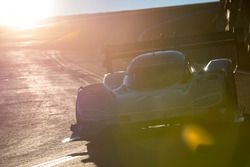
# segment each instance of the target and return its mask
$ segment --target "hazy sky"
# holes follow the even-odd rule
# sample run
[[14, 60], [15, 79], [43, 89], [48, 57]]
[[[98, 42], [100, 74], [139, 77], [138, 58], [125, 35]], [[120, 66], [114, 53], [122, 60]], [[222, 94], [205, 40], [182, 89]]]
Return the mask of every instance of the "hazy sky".
[[218, 1], [220, 0], [0, 0], [0, 24], [18, 26], [31, 26], [41, 19], [52, 16], [65, 15], [79, 14], [84, 13], [95, 13], [113, 11], [131, 10], [136, 9], [141, 9], [159, 7], [179, 5], [197, 3], [201, 3]]
[[54, 0], [54, 5], [55, 5], [53, 14], [56, 15], [65, 15], [69, 14], [86, 13], [104, 12], [109, 11], [129, 10], [134, 9], [150, 8], [155, 7], [171, 6], [176, 5], [195, 3], [213, 2], [219, 0]]

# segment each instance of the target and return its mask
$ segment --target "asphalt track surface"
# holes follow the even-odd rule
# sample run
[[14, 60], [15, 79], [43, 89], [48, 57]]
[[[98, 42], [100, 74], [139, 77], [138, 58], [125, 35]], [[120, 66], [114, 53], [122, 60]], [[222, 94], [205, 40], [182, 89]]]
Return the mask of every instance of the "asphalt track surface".
[[[45, 166], [135, 166], [243, 166], [250, 166], [250, 136], [249, 132], [250, 128], [249, 124], [238, 124], [223, 126], [219, 125], [209, 126], [193, 124], [183, 126], [177, 125], [133, 131], [129, 134], [124, 134], [114, 133], [107, 137], [105, 135], [91, 141], [79, 141], [71, 143], [61, 143], [63, 139], [71, 135], [69, 128], [71, 123], [75, 122], [74, 112], [77, 87], [101, 81], [101, 75], [84, 67], [80, 68], [72, 63], [66, 61], [60, 56], [59, 52], [53, 51], [23, 50], [17, 50], [15, 51], [8, 51], [0, 53], [0, 166], [34, 166], [38, 167]], [[238, 93], [241, 103], [248, 108], [249, 94], [248, 86], [250, 82], [250, 75], [247, 73], [242, 73], [237, 76]]]

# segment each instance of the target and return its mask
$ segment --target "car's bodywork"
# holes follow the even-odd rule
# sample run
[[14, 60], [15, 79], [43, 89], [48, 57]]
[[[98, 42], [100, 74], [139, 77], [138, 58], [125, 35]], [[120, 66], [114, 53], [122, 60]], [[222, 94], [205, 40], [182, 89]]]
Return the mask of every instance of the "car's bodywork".
[[79, 88], [76, 103], [76, 125], [72, 126], [72, 130], [82, 135], [91, 132], [91, 135], [96, 134], [106, 128], [123, 125], [137, 124], [166, 123], [173, 121], [189, 121], [200, 120], [232, 122], [239, 116], [236, 91], [234, 77], [232, 60], [224, 58], [212, 60], [200, 70], [196, 71], [190, 64], [186, 56], [181, 51], [166, 50], [148, 52], [135, 57], [130, 63], [125, 71], [112, 72], [105, 75], [102, 83], [95, 84]]

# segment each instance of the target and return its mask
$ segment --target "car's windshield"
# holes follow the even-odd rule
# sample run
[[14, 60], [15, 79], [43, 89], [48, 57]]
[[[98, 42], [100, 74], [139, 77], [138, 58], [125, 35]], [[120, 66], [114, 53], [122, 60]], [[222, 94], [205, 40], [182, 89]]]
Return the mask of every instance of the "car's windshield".
[[184, 71], [185, 65], [185, 57], [181, 52], [175, 51], [159, 51], [157, 52], [152, 52], [147, 54], [143, 54], [139, 56], [138, 56], [134, 59], [133, 60], [128, 67], [127, 71], [128, 75], [127, 80], [128, 80], [127, 84], [129, 84], [127, 86], [134, 89], [140, 89], [144, 90], [146, 89], [150, 90], [153, 89], [157, 89], [169, 86], [179, 82], [182, 79]]
[[143, 90], [147, 89], [151, 90], [152, 89], [156, 89], [163, 88], [176, 83], [180, 81], [181, 77], [180, 73], [181, 74], [183, 73], [183, 69], [181, 69], [175, 65], [167, 63], [160, 63], [162, 64], [157, 64], [146, 66], [139, 66], [132, 71], [134, 72], [131, 72], [132, 82], [132, 88], [137, 89], [143, 89]]

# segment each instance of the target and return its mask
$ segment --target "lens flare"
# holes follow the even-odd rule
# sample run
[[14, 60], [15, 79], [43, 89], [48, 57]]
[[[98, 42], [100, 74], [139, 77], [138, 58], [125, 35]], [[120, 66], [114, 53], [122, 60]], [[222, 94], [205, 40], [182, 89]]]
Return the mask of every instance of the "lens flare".
[[208, 131], [201, 127], [196, 125], [189, 125], [184, 128], [182, 135], [183, 135], [183, 139], [187, 146], [193, 151], [194, 151], [200, 146], [208, 146], [213, 145], [214, 142], [212, 137], [208, 132]]

